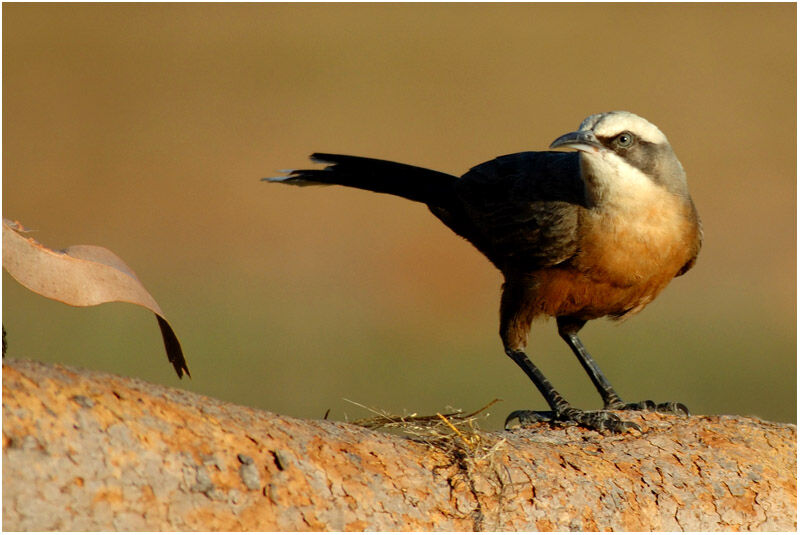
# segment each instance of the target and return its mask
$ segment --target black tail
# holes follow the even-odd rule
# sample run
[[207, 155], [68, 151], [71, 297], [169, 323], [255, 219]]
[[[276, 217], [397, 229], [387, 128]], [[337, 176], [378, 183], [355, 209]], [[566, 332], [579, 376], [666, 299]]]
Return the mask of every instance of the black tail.
[[309, 170], [291, 170], [287, 176], [264, 179], [271, 181], [297, 185], [328, 184], [340, 185], [395, 195], [432, 206], [447, 206], [453, 201], [453, 186], [458, 177], [419, 167], [383, 160], [361, 157], [320, 153], [314, 153], [310, 158], [316, 162], [330, 164], [323, 169]]

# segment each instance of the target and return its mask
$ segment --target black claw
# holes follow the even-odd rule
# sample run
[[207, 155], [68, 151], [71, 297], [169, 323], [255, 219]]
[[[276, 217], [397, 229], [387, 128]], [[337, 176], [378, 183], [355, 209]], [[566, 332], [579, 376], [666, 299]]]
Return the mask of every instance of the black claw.
[[504, 424], [504, 429], [509, 430], [509, 422], [515, 419], [519, 421], [520, 425], [528, 425], [541, 422], [552, 422], [556, 414], [550, 411], [515, 410], [508, 415]]
[[641, 427], [637, 424], [633, 422], [625, 421], [620, 421], [620, 429], [615, 432], [621, 433], [626, 431], [629, 429], [633, 429], [641, 433], [642, 431]]

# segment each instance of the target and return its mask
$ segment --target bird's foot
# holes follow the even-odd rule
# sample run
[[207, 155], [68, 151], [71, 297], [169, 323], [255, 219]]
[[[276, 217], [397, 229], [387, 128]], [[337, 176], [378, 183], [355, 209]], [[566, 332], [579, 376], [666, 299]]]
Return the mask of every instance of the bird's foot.
[[557, 412], [545, 411], [518, 410], [510, 413], [506, 419], [505, 428], [509, 429], [509, 422], [516, 418], [522, 426], [540, 422], [547, 422], [557, 424], [575, 425], [600, 432], [607, 431], [614, 433], [623, 433], [631, 429], [641, 431], [640, 427], [635, 423], [622, 420], [619, 416], [605, 410], [597, 411], [586, 411], [568, 407]]
[[608, 404], [604, 409], [611, 410], [636, 411], [658, 412], [661, 413], [690, 416], [690, 412], [686, 405], [676, 402], [665, 402], [657, 404], [651, 400], [645, 400], [634, 403], [626, 403], [619, 401]]

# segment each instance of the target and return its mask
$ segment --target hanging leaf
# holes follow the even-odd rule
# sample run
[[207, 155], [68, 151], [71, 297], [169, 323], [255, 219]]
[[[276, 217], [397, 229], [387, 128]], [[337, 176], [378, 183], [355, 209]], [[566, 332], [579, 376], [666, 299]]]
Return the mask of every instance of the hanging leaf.
[[49, 249], [31, 238], [23, 235], [26, 230], [20, 223], [3, 219], [3, 266], [9, 274], [25, 287], [36, 293], [72, 306], [90, 306], [116, 301], [132, 303], [147, 308], [155, 314], [163, 339], [168, 358], [180, 378], [185, 373], [190, 376], [180, 343], [158, 304], [141, 283], [134, 273], [119, 257], [109, 250], [99, 246], [85, 245], [72, 246], [62, 251]]

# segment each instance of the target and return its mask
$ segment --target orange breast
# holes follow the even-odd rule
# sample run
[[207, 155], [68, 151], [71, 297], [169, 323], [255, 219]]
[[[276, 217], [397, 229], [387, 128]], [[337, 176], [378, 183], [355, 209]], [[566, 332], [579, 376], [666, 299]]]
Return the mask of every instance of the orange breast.
[[694, 255], [698, 229], [694, 214], [684, 200], [666, 192], [643, 203], [607, 207], [601, 211], [587, 210], [581, 214], [579, 252], [569, 264], [561, 268], [551, 268], [535, 274], [535, 315], [545, 314], [552, 316], [570, 315], [588, 320], [608, 315], [617, 317], [628, 316], [639, 311], [656, 297]]

